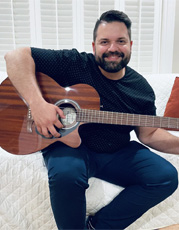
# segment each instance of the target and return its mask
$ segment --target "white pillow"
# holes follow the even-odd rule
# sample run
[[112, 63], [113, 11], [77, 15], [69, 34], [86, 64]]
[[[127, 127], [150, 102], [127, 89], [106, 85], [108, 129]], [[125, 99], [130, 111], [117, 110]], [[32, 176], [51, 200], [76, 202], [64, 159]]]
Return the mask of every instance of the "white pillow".
[[87, 215], [92, 215], [94, 214], [103, 207], [110, 203], [124, 188], [107, 182], [93, 177], [89, 179], [89, 185], [90, 185], [86, 192], [87, 208]]
[[0, 71], [0, 84], [6, 77], [7, 79], [7, 73], [5, 72]]

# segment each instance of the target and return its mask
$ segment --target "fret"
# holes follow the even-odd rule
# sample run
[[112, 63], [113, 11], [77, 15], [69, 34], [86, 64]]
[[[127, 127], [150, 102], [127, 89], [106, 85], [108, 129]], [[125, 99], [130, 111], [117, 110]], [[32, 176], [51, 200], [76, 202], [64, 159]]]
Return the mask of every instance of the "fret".
[[120, 118], [121, 116], [120, 123], [122, 125], [123, 113], [121, 113], [121, 114]]
[[126, 126], [128, 123], [128, 119], [129, 117], [127, 112], [126, 117]]
[[106, 120], [108, 120], [110, 124], [111, 124], [115, 123], [113, 121], [114, 113], [112, 111], [111, 113], [107, 112], [108, 115], [111, 115], [107, 117], [109, 118]]
[[138, 115], [134, 114], [133, 115], [133, 120], [132, 125], [135, 126], [139, 126], [140, 124], [140, 115], [136, 114]]
[[147, 116], [146, 114], [147, 121], [146, 126], [149, 127], [154, 127], [154, 124], [155, 116], [149, 116], [151, 115]]
[[89, 119], [92, 124], [94, 121], [96, 122], [97, 121], [92, 119], [95, 119], [95, 111], [92, 110], [91, 113], [87, 113], [89, 114]]
[[162, 127], [162, 118], [160, 116], [160, 127]]
[[89, 111], [85, 110], [85, 116], [86, 120], [89, 120], [89, 113], [86, 113]]
[[143, 123], [142, 124], [143, 126], [147, 126], [147, 119], [146, 115], [142, 115], [141, 117], [143, 118]]
[[112, 111], [111, 114], [109, 115], [111, 115], [109, 119], [108, 120], [110, 124], [113, 124], [113, 119], [114, 113]]
[[154, 123], [155, 121], [154, 116], [152, 116], [153, 120], [152, 121], [152, 127], [154, 127]]
[[80, 112], [82, 111], [77, 109], [76, 114], [76, 121], [78, 122], [82, 120], [82, 116], [84, 114]]
[[167, 128], [169, 127], [169, 119], [166, 117], [161, 117], [161, 126], [159, 127], [164, 128], [162, 127]]
[[[98, 123], [100, 123], [100, 115], [96, 116], [98, 117]], [[99, 114], [99, 112], [96, 113]]]
[[115, 119], [115, 123], [117, 126], [118, 122], [118, 115], [116, 113]]
[[79, 121], [84, 121], [84, 111], [82, 110], [80, 110], [80, 114], [81, 114], [80, 118], [81, 120]]
[[114, 112], [112, 112], [111, 120], [111, 124], [116, 124], [115, 120], [116, 122], [116, 115], [118, 115]]
[[108, 112], [106, 112], [106, 119], [108, 122]]
[[101, 111], [102, 117], [102, 123], [106, 123], [106, 120], [104, 111]]
[[149, 124], [146, 122], [148, 122], [147, 117], [146, 115], [143, 115], [144, 123], [143, 125], [146, 126]]
[[133, 122], [132, 120], [132, 124], [134, 127], [134, 119], [135, 117], [133, 113], [133, 119], [132, 117]]
[[83, 110], [81, 114], [82, 114], [81, 118], [82, 116], [82, 121], [85, 121], [85, 115]]
[[115, 124], [115, 125], [119, 123], [116, 123], [116, 119], [118, 118], [118, 114], [119, 113], [113, 112], [113, 124]]
[[84, 113], [83, 119], [84, 117], [83, 121], [87, 121], [88, 120], [87, 117], [87, 113], [86, 115], [87, 111], [88, 110], [82, 110], [84, 111], [83, 115]]
[[140, 123], [137, 125], [141, 126], [139, 125], [144, 126], [145, 126], [145, 122], [146, 123], [144, 115], [140, 115]]
[[154, 126], [155, 127], [159, 127], [159, 122], [160, 118], [159, 117], [155, 117]]
[[144, 124], [142, 125], [147, 126], [148, 125], [147, 121], [148, 123], [147, 116], [145, 115], [143, 115], [144, 120]]
[[91, 117], [90, 116], [91, 123], [96, 122], [97, 122], [96, 115], [96, 111], [94, 110], [93, 109], [91, 115], [90, 113]]
[[146, 124], [145, 122], [146, 126], [147, 127], [151, 126], [151, 120], [150, 116], [145, 115]]
[[125, 115], [126, 114], [122, 113], [122, 125], [125, 125]]
[[83, 120], [87, 121], [91, 121], [89, 120], [90, 116], [89, 118], [89, 114], [88, 110], [85, 109], [85, 113], [84, 116], [85, 114], [85, 119]]
[[141, 124], [141, 115], [139, 113], [139, 124]]
[[144, 115], [140, 115], [140, 124], [138, 125], [145, 126], [146, 120], [145, 121], [145, 116]]
[[170, 118], [170, 123], [169, 128], [173, 128], [171, 129], [176, 128], [177, 121], [176, 118]]
[[170, 126], [170, 116], [168, 119], [168, 129]]
[[[127, 121], [128, 125], [129, 125], [133, 126], [134, 124], [134, 114], [128, 114], [127, 117]], [[136, 118], [137, 118], [137, 117], [136, 116]]]

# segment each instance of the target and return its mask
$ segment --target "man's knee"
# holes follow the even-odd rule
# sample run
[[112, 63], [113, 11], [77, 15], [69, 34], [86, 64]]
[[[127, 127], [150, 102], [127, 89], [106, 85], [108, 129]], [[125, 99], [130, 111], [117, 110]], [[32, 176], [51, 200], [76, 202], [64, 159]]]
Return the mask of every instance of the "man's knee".
[[149, 187], [151, 187], [156, 188], [161, 197], [163, 196], [164, 197], [163, 199], [168, 197], [169, 196], [177, 189], [178, 185], [178, 173], [176, 169], [172, 164], [168, 163], [164, 168], [160, 168], [158, 171], [154, 172], [154, 176], [155, 178], [153, 182], [151, 183], [149, 183], [145, 184]]
[[166, 179], [163, 183], [165, 186], [165, 184], [168, 185], [169, 191], [169, 195], [170, 195], [177, 189], [178, 185], [178, 172], [176, 168], [172, 165], [166, 170]]
[[83, 166], [75, 165], [76, 164], [72, 165], [72, 164], [70, 165], [60, 165], [56, 168], [53, 168], [53, 169], [49, 171], [49, 183], [50, 187], [55, 187], [59, 189], [63, 189], [71, 191], [79, 187], [80, 187], [83, 189], [87, 189], [89, 185], [88, 184], [88, 179], [86, 174], [86, 170]]

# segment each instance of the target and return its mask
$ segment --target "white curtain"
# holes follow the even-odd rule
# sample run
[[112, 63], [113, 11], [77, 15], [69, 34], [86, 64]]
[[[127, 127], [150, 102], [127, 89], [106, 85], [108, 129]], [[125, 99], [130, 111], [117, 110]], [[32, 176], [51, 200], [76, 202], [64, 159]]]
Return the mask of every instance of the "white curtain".
[[[92, 34], [95, 22], [102, 12], [112, 9], [117, 9], [126, 12], [132, 20], [132, 38], [133, 42], [132, 57], [129, 66], [142, 73], [157, 73], [172, 72], [173, 43], [174, 37], [175, 0], [87, 0], [0, 0], [0, 71], [5, 71], [5, 64], [3, 56], [7, 51], [23, 46], [30, 46], [41, 47], [51, 49], [65, 49], [76, 48], [80, 51], [92, 52], [91, 44], [92, 42]], [[166, 53], [166, 45], [170, 45]]]

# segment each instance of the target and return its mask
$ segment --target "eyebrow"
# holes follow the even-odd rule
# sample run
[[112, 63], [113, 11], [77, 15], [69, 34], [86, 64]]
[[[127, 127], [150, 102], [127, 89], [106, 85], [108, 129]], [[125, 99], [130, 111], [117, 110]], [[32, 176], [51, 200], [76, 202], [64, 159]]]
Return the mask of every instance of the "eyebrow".
[[[115, 40], [120, 40], [125, 39], [123, 40], [128, 40], [128, 38], [124, 37], [120, 37]], [[106, 40], [107, 41], [111, 39], [106, 38], [101, 38], [97, 41], [101, 41]]]

